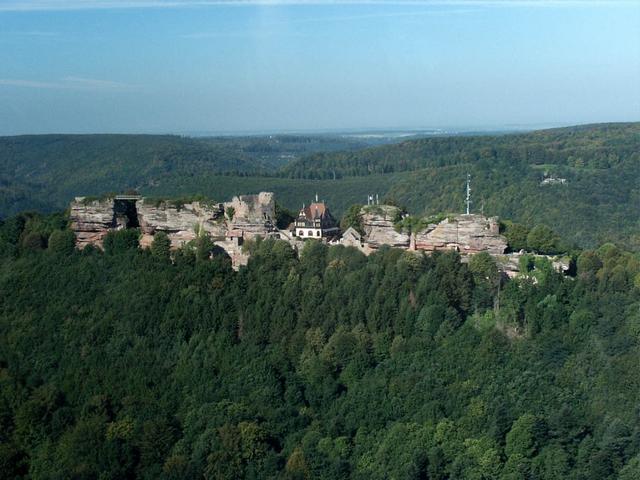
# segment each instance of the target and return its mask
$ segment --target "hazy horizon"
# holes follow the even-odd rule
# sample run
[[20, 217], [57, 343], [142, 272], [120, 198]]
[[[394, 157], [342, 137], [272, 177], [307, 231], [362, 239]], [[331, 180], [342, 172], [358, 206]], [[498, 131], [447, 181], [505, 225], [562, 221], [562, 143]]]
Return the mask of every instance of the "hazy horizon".
[[334, 128], [302, 129], [276, 129], [242, 130], [167, 130], [150, 131], [146, 130], [122, 131], [117, 130], [109, 131], [55, 131], [0, 134], [3, 137], [36, 135], [172, 135], [189, 137], [262, 136], [276, 135], [343, 136], [370, 136], [379, 135], [384, 137], [461, 135], [515, 133], [559, 128], [574, 127], [597, 124], [638, 123], [640, 120], [617, 122], [558, 123], [551, 124], [507, 125], [468, 126], [417, 127], [358, 127], [338, 129]]
[[263, 133], [426, 130], [482, 131], [545, 128], [592, 123], [640, 121], [640, 2], [477, 1], [331, 2], [241, 2], [141, 0], [7, 0], [0, 7], [0, 135], [51, 133], [158, 133], [223, 135]]

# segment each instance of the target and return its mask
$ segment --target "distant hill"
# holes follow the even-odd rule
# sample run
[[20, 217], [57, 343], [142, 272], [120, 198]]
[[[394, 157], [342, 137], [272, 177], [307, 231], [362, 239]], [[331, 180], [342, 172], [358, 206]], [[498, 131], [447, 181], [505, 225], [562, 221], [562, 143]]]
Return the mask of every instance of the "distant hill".
[[[319, 179], [373, 178], [378, 175], [403, 174], [385, 193], [387, 197], [415, 212], [433, 213], [463, 210], [466, 173], [472, 176], [473, 210], [512, 219], [528, 224], [545, 223], [582, 246], [592, 246], [607, 241], [622, 243], [629, 248], [640, 249], [640, 123], [588, 125], [538, 131], [524, 134], [468, 137], [444, 137], [415, 140], [361, 151], [335, 154], [315, 154], [289, 164], [282, 169], [282, 175], [292, 178]], [[550, 183], [542, 184], [544, 177], [551, 177]], [[567, 181], [563, 184], [552, 180], [561, 178]]]
[[[473, 209], [527, 224], [545, 223], [580, 246], [591, 247], [608, 240], [640, 251], [640, 122], [590, 125], [536, 131], [528, 133], [467, 136], [459, 135], [412, 139], [393, 144], [370, 147], [370, 141], [341, 135], [291, 135], [203, 138], [149, 135], [52, 135], [0, 137], [0, 218], [26, 209], [49, 210], [63, 209], [75, 195], [89, 195], [136, 188], [148, 196], [202, 194], [222, 201], [235, 194], [272, 190], [286, 207], [297, 208], [317, 193], [339, 214], [352, 203], [363, 203], [371, 192], [418, 213], [462, 212], [466, 173], [472, 174]], [[567, 182], [540, 184], [545, 178], [564, 178]]]
[[[255, 173], [265, 170], [263, 166], [248, 155], [226, 145], [205, 140], [168, 136], [144, 135], [37, 135], [0, 138], [0, 177], [7, 180], [2, 186], [2, 214], [45, 202], [48, 197], [50, 205], [58, 208], [75, 194], [94, 193], [138, 187], [146, 184], [163, 175], [209, 173], [231, 173], [238, 174]], [[12, 206], [7, 199], [16, 198]], [[23, 199], [20, 190], [25, 192]]]
[[640, 123], [617, 123], [588, 125], [536, 131], [523, 134], [513, 134], [470, 136], [444, 136], [418, 139], [354, 152], [324, 153], [313, 154], [288, 164], [282, 170], [282, 175], [292, 178], [334, 179], [349, 176], [361, 176], [464, 164], [473, 164], [485, 161], [504, 161], [510, 164], [570, 166], [578, 168], [597, 169], [615, 167], [635, 153], [640, 145]]
[[[75, 195], [94, 194], [132, 189], [147, 191], [159, 188], [170, 195], [191, 188], [194, 181], [214, 178], [213, 183], [226, 187], [227, 179], [221, 182], [217, 177], [222, 175], [228, 178], [242, 179], [249, 175], [258, 178], [275, 174], [277, 168], [311, 152], [347, 151], [361, 149], [368, 146], [400, 141], [393, 137], [362, 138], [344, 135], [285, 135], [209, 137], [192, 138], [172, 135], [28, 135], [22, 136], [0, 137], [0, 218], [25, 209], [39, 209], [50, 210], [64, 208]], [[211, 192], [208, 179], [204, 184], [206, 192], [218, 196], [218, 191]], [[242, 185], [232, 180], [229, 185], [242, 190]]]

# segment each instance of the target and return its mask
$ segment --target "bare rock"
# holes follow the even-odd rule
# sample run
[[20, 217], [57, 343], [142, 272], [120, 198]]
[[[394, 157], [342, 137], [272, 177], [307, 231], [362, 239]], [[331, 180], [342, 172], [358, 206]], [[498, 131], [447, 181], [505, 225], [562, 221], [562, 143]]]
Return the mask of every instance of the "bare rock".
[[394, 227], [394, 223], [399, 217], [401, 212], [398, 207], [386, 205], [364, 206], [361, 212], [363, 228], [365, 233], [364, 238], [365, 244], [370, 248], [376, 249], [383, 245], [388, 245], [393, 247], [408, 248], [410, 242], [409, 235], [396, 231]]
[[74, 232], [76, 236], [77, 247], [81, 249], [90, 244], [102, 247], [103, 239], [110, 230], [116, 228], [116, 222], [113, 199], [89, 200], [84, 197], [76, 197], [70, 206], [70, 216], [71, 228]]
[[224, 204], [225, 210], [229, 209], [233, 209], [233, 216], [229, 229], [244, 231], [245, 238], [249, 238], [257, 236], [265, 236], [269, 233], [275, 231], [275, 207], [274, 194], [271, 192], [261, 192], [256, 195], [243, 195], [234, 197], [231, 201]]
[[180, 205], [175, 205], [168, 202], [162, 202], [154, 205], [143, 198], [137, 205], [137, 213], [144, 240], [146, 236], [152, 236], [159, 231], [167, 233], [173, 248], [177, 248], [194, 239], [200, 231], [208, 233], [212, 238], [224, 238], [226, 231], [222, 204], [207, 204], [200, 202], [193, 202]]
[[436, 224], [429, 224], [426, 229], [415, 234], [415, 248], [419, 250], [433, 251], [438, 250], [457, 250], [463, 253], [471, 254], [485, 251], [492, 254], [502, 254], [507, 248], [506, 238], [499, 234], [499, 226], [497, 217], [486, 217], [476, 214], [466, 215], [462, 214], [444, 220]]

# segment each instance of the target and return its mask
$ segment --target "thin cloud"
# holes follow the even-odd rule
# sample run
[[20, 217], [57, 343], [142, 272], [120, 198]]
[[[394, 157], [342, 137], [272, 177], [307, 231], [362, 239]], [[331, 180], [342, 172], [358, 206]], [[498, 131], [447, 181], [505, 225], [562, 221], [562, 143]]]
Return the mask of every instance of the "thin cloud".
[[[456, 9], [454, 10], [430, 10], [403, 12], [392, 12], [370, 13], [336, 16], [301, 18], [295, 18], [287, 21], [273, 22], [260, 26], [263, 28], [270, 28], [297, 24], [316, 23], [326, 23], [343, 22], [374, 19], [379, 19], [403, 17], [434, 16], [443, 16], [464, 14], [476, 12], [479, 9]], [[299, 36], [290, 32], [284, 32], [280, 30], [263, 30], [253, 29], [244, 31], [227, 31], [197, 32], [180, 35], [181, 38], [195, 39], [214, 38], [230, 38], [252, 36], [266, 37], [278, 35], [295, 36]]]
[[103, 90], [101, 91], [128, 90], [136, 87], [135, 86], [110, 80], [95, 79], [73, 76], [69, 76], [57, 81], [42, 81], [26, 79], [0, 79], [0, 86], [27, 88], [40, 89], [73, 90]]
[[0, 86], [22, 87], [27, 88], [39, 88], [46, 89], [57, 88], [61, 88], [61, 84], [50, 82], [43, 82], [30, 80], [18, 79], [0, 79]]
[[38, 31], [35, 30], [31, 31], [10, 31], [2, 32], [3, 35], [23, 37], [55, 37], [61, 35], [57, 32], [49, 31]]
[[227, 5], [244, 6], [251, 5], [268, 6], [291, 5], [386, 5], [414, 5], [431, 6], [456, 5], [490, 7], [558, 7], [585, 6], [637, 6], [637, 0], [350, 0], [346, 1], [330, 0], [5, 0], [0, 5], [0, 11], [40, 11], [63, 10], [118, 9], [143, 8], [174, 8]]

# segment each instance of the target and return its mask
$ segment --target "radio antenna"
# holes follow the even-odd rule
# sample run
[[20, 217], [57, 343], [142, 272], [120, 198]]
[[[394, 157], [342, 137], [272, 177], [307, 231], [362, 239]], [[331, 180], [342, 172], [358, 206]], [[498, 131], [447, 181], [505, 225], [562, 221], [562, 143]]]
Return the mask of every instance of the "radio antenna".
[[466, 214], [468, 215], [470, 214], [471, 194], [471, 189], [470, 185], [471, 177], [469, 173], [467, 173], [466, 195]]

